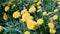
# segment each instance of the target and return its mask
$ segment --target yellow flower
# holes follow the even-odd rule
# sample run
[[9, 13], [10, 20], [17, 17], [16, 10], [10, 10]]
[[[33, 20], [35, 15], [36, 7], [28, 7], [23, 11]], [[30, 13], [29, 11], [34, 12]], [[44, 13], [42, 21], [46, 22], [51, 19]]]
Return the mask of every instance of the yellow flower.
[[27, 9], [23, 9], [21, 12], [21, 14], [28, 13]]
[[48, 14], [52, 14], [52, 12], [48, 12]]
[[48, 12], [46, 15], [47, 16], [49, 16]]
[[53, 20], [57, 20], [58, 19], [58, 15], [54, 15], [53, 18]]
[[37, 22], [38, 25], [42, 25], [43, 22], [44, 24], [44, 20], [41, 18], [42, 19], [38, 19]]
[[58, 12], [58, 9], [55, 9], [54, 12]]
[[29, 9], [30, 14], [31, 13], [36, 11], [36, 9], [34, 5], [32, 5]]
[[31, 17], [29, 13], [24, 13], [22, 16], [22, 22], [26, 22], [24, 21], [29, 20], [33, 19], [32, 15]]
[[4, 10], [7, 12], [8, 11], [10, 7], [8, 6], [6, 6]]
[[54, 24], [52, 23], [48, 23], [48, 27], [51, 29], [55, 28], [54, 27]]
[[58, 1], [59, 6], [60, 5], [60, 1]]
[[3, 19], [6, 20], [8, 20], [8, 17], [6, 13], [3, 14]]
[[37, 0], [34, 0], [34, 2], [37, 2]]
[[14, 18], [19, 18], [21, 15], [19, 11], [18, 10], [14, 12], [13, 15]]
[[30, 32], [29, 31], [25, 31], [24, 34], [30, 34]]
[[50, 16], [48, 15], [52, 14], [52, 12], [48, 12], [48, 13], [44, 11], [43, 14], [43, 16]]
[[12, 9], [17, 5], [14, 5], [16, 4], [12, 5]]
[[22, 21], [23, 23], [27, 20], [23, 18], [19, 21]]
[[43, 10], [39, 9], [38, 8], [37, 12], [41, 12]]
[[36, 5], [39, 5], [43, 2], [40, 1], [36, 3], [38, 4]]
[[50, 29], [50, 33], [56, 33], [56, 29]]
[[46, 16], [47, 14], [48, 13], [44, 11], [43, 14], [43, 16]]
[[60, 8], [60, 5], [57, 6]]
[[49, 12], [45, 15], [48, 16], [53, 13], [51, 12]]
[[41, 9], [41, 6], [37, 6], [38, 9]]
[[2, 31], [3, 27], [1, 25], [0, 28], [0, 33]]
[[22, 15], [22, 18], [25, 19], [29, 18], [30, 14], [28, 13], [26, 13]]
[[37, 23], [35, 21], [31, 20], [27, 20], [26, 24], [27, 22], [27, 28], [31, 30], [35, 30], [36, 28], [35, 27]]

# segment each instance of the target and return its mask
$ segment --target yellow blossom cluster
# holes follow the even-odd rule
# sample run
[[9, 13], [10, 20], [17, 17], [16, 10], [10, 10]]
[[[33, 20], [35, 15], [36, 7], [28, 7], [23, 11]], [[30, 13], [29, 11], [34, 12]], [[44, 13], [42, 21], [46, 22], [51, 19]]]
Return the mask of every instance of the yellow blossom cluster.
[[28, 29], [35, 30], [39, 27], [38, 26], [43, 24], [44, 22], [44, 20], [42, 19], [38, 19], [36, 23], [34, 20], [27, 20], [27, 25]]
[[50, 28], [50, 33], [56, 33], [56, 31], [55, 27], [53, 23], [53, 20], [57, 20], [58, 18], [58, 16], [56, 15], [52, 16], [54, 17], [50, 17], [50, 23], [48, 23], [48, 27]]
[[50, 16], [48, 15], [52, 14], [52, 12], [48, 12], [48, 14], [45, 10], [43, 13], [43, 16]]
[[50, 29], [50, 33], [56, 33], [56, 30], [53, 23], [51, 22], [49, 23], [48, 24], [48, 25]]
[[[47, 16], [45, 17], [47, 17], [51, 14], [56, 13], [60, 10], [56, 9], [53, 10], [55, 11], [49, 12], [51, 11], [46, 12], [48, 11], [42, 11], [42, 6], [41, 5], [43, 0], [40, 1], [40, 0], [39, 1], [35, 0], [33, 1], [37, 3], [35, 4], [33, 4], [29, 6], [29, 9], [23, 8], [23, 10], [17, 10], [13, 11], [12, 17], [15, 19], [19, 18], [20, 20], [19, 21], [25, 24], [26, 24], [26, 25], [28, 29], [29, 30], [34, 30], [38, 29], [38, 27], [44, 23], [45, 23], [43, 17]], [[57, 20], [59, 16], [56, 14], [55, 14], [49, 18], [50, 22], [48, 24], [49, 30], [50, 28], [49, 32], [52, 33], [56, 33], [56, 31], [55, 27], [53, 23], [53, 21]], [[6, 13], [3, 14], [3, 18], [6, 22], [7, 21], [9, 17], [8, 18], [7, 12], [8, 10], [9, 12], [10, 8], [15, 9], [13, 8], [17, 5], [13, 4], [11, 8], [10, 6], [9, 3], [7, 6], [6, 5], [4, 9]], [[35, 12], [39, 13], [37, 12], [42, 12], [41, 15], [42, 13], [42, 17], [41, 18], [37, 18], [36, 22], [34, 19], [35, 16], [36, 16], [35, 13]], [[28, 31], [25, 31], [24, 34], [30, 34], [30, 32]], [[58, 7], [60, 7], [60, 2], [56, 2], [58, 3]], [[2, 26], [0, 26], [0, 32], [2, 30]], [[14, 1], [12, 0], [10, 1], [8, 2], [10, 3]], [[33, 14], [34, 16], [30, 15]], [[27, 3], [26, 6], [28, 5]], [[21, 18], [20, 19], [20, 17], [21, 17]]]

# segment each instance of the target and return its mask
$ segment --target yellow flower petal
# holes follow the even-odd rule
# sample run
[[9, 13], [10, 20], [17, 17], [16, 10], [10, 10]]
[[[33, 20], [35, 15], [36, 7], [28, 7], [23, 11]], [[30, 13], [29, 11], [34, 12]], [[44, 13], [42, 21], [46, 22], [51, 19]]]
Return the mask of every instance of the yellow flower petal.
[[48, 23], [48, 27], [51, 29], [55, 28], [54, 27], [54, 24], [52, 23]]

